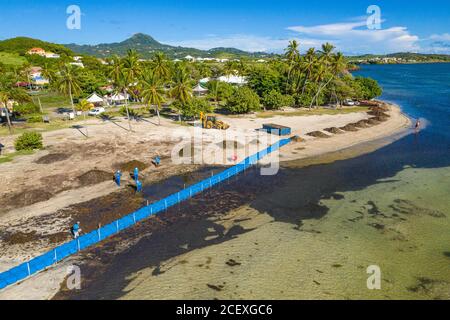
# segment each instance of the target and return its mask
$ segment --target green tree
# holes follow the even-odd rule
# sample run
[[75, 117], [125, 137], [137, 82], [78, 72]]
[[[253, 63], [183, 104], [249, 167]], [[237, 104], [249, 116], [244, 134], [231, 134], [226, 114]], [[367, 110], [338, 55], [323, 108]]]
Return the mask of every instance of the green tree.
[[57, 81], [57, 88], [63, 95], [69, 96], [73, 112], [75, 113], [75, 107], [73, 99], [73, 96], [78, 94], [81, 92], [79, 76], [79, 69], [69, 64], [65, 64], [62, 68], [59, 73]]
[[159, 52], [157, 52], [154, 57], [151, 63], [151, 65], [154, 75], [162, 81], [165, 81], [171, 78], [171, 69], [168, 61], [163, 53]]
[[[25, 90], [16, 87], [15, 84], [17, 79], [15, 77], [12, 73], [2, 73], [0, 76], [0, 105], [3, 104], [7, 111], [8, 105], [10, 101], [14, 101], [16, 103], [27, 102], [32, 101], [28, 95]], [[11, 120], [9, 116], [9, 112], [5, 112], [9, 131], [10, 135], [13, 132]]]
[[41, 133], [33, 132], [25, 132], [19, 137], [15, 140], [15, 149], [18, 151], [25, 150], [29, 150], [42, 149], [43, 147], [43, 138]]
[[158, 118], [158, 124], [161, 125], [160, 114], [160, 109], [163, 103], [165, 102], [164, 95], [165, 94], [161, 79], [153, 72], [149, 70], [146, 70], [142, 78], [139, 83], [139, 87], [141, 91], [141, 94], [143, 98], [145, 103], [150, 107], [155, 106], [156, 113]]
[[258, 95], [254, 91], [248, 87], [241, 87], [236, 89], [232, 96], [228, 99], [226, 107], [231, 113], [241, 114], [260, 110], [261, 106], [260, 105], [260, 99]]
[[356, 85], [359, 90], [359, 95], [364, 99], [370, 100], [375, 98], [381, 96], [382, 92], [382, 88], [381, 88], [376, 80], [370, 78], [366, 78], [358, 77], [354, 80]]
[[262, 99], [263, 106], [268, 109], [271, 110], [275, 110], [279, 109], [283, 107], [286, 107], [294, 105], [295, 101], [293, 101], [293, 97], [288, 95], [284, 95], [276, 90], [272, 90], [264, 95]]

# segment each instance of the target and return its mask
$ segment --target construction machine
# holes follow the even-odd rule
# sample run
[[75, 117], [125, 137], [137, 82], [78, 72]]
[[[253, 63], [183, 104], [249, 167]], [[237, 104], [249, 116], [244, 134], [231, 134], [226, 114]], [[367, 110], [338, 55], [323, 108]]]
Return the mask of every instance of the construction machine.
[[225, 130], [229, 129], [230, 126], [226, 123], [217, 119], [217, 117], [209, 115], [206, 115], [203, 113], [200, 114], [200, 119], [202, 123], [202, 127], [205, 129], [212, 129]]

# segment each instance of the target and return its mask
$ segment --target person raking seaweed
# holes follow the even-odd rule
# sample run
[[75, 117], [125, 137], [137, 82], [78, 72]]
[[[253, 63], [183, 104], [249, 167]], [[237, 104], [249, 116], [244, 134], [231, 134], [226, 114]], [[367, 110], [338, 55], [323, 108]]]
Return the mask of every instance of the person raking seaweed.
[[80, 235], [82, 230], [81, 230], [80, 226], [80, 222], [76, 222], [71, 228], [71, 233], [74, 239], [77, 239]]

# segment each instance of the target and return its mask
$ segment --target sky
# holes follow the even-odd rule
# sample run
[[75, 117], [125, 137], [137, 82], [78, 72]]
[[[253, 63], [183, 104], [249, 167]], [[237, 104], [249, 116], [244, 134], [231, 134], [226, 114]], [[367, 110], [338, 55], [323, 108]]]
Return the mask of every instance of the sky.
[[[0, 40], [18, 36], [26, 36], [57, 43], [97, 44], [123, 41], [136, 33], [146, 33], [163, 43], [205, 49], [216, 47], [233, 47], [249, 51], [282, 52], [290, 40], [295, 39], [299, 41], [303, 51], [310, 47], [318, 47], [325, 42], [330, 42], [346, 54], [359, 54], [372, 53], [381, 54], [399, 52], [450, 53], [450, 1], [446, 0], [351, 0], [324, 0], [320, 1], [288, 0], [166, 0], [162, 1], [144, 0], [123, 1], [109, 0], [71, 0], [67, 1], [45, 0], [0, 0]], [[67, 29], [67, 20], [72, 16], [66, 12], [70, 5], [76, 5], [81, 9], [80, 29]], [[368, 8], [373, 5], [378, 7], [368, 13]]]

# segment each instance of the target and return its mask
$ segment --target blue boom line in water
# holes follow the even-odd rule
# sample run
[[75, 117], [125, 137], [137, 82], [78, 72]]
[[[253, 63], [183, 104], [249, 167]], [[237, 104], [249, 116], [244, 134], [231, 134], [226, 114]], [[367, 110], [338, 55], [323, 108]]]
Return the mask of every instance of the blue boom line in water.
[[55, 248], [48, 252], [0, 274], [0, 290], [25, 279], [48, 268], [70, 256], [77, 253], [127, 229], [142, 221], [194, 196], [246, 170], [268, 155], [291, 142], [291, 138], [281, 140], [273, 145], [247, 158], [243, 161], [232, 167], [220, 173], [191, 186], [190, 187], [143, 208], [111, 223], [69, 242]]

